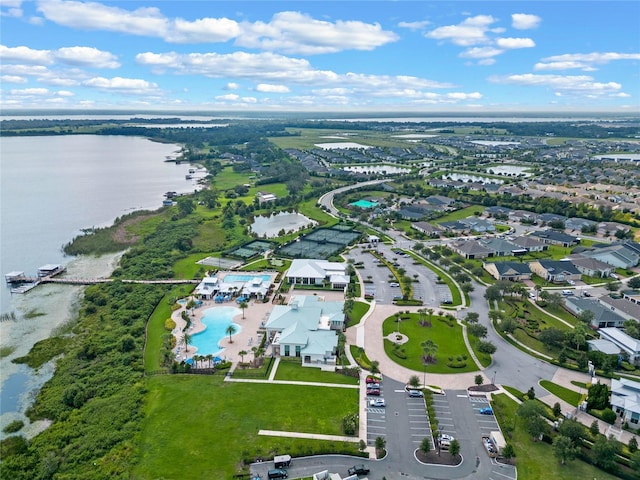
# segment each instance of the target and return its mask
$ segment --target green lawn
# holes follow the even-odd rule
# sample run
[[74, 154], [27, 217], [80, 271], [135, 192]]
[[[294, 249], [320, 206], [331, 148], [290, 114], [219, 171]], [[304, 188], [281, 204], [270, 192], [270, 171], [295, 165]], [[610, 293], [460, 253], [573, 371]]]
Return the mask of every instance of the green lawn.
[[352, 389], [305, 386], [223, 382], [223, 377], [166, 375], [149, 378], [146, 386], [148, 390], [143, 429], [139, 443], [139, 462], [131, 478], [144, 479], [175, 478], [197, 478], [228, 479], [240, 471], [242, 459], [253, 460], [258, 456], [269, 458], [275, 454], [284, 452], [297, 456], [322, 452], [332, 449], [357, 455], [357, 444], [260, 436], [258, 430], [266, 429], [341, 435], [341, 420], [346, 414], [358, 413], [358, 390]]
[[339, 384], [349, 384], [356, 385], [358, 382], [358, 378], [348, 376], [332, 372], [323, 371], [318, 368], [310, 367], [302, 367], [300, 361], [291, 361], [281, 359], [275, 377], [276, 380], [304, 381], [305, 382], [317, 382]]
[[436, 220], [438, 224], [443, 222], [454, 221], [464, 219], [473, 216], [477, 212], [483, 212], [486, 207], [479, 205], [474, 205], [450, 213]]
[[349, 325], [350, 327], [359, 324], [363, 316], [369, 311], [370, 305], [363, 302], [355, 301], [353, 308], [350, 314], [350, 320]]
[[[584, 479], [613, 480], [617, 478], [580, 460], [573, 460], [562, 466], [558, 460], [553, 456], [553, 447], [549, 444], [539, 441], [533, 442], [525, 429], [524, 422], [516, 420], [516, 412], [518, 404], [504, 394], [494, 395], [492, 405], [506, 440], [513, 445], [516, 455], [515, 461], [519, 480], [567, 480]], [[511, 432], [513, 437], [508, 437]], [[515, 431], [513, 427], [515, 422]]]
[[[404, 350], [407, 358], [403, 359], [393, 353], [394, 343], [388, 340], [384, 341], [385, 351], [390, 358], [397, 363], [407, 368], [420, 372], [425, 371], [422, 360], [423, 350], [420, 344], [429, 338], [439, 347], [436, 355], [437, 363], [427, 365], [426, 371], [432, 373], [458, 373], [469, 372], [478, 370], [469, 353], [464, 343], [461, 326], [455, 323], [451, 326], [438, 319], [438, 315], [432, 315], [432, 327], [423, 327], [418, 323], [419, 319], [418, 314], [410, 314], [409, 319], [400, 321], [400, 333], [408, 336], [409, 341], [401, 346]], [[386, 336], [393, 332], [398, 331], [398, 324], [395, 315], [386, 319], [383, 324], [383, 335]], [[458, 368], [453, 368], [446, 365], [450, 357], [455, 357], [467, 355], [466, 366]]]
[[583, 395], [575, 391], [554, 383], [547, 380], [541, 380], [540, 385], [551, 393], [570, 404], [577, 407], [582, 399]]

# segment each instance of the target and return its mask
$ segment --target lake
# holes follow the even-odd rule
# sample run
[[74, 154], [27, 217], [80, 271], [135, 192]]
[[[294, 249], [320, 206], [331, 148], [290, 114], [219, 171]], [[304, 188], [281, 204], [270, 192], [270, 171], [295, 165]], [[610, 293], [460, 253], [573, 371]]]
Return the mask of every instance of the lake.
[[[0, 211], [2, 226], [0, 234], [2, 274], [16, 270], [33, 275], [40, 266], [51, 263], [67, 264], [69, 277], [88, 278], [104, 275], [114, 268], [118, 257], [114, 255], [99, 257], [66, 257], [61, 248], [84, 228], [110, 225], [117, 217], [135, 210], [160, 208], [166, 191], [190, 192], [195, 189], [194, 182], [184, 180], [190, 165], [165, 162], [167, 156], [174, 155], [181, 146], [154, 142], [140, 137], [78, 135], [74, 136], [0, 137]], [[0, 359], [0, 427], [17, 418], [24, 419], [21, 413], [52, 370], [45, 368], [36, 373], [24, 366], [11, 363], [12, 359], [25, 355], [36, 342], [50, 336], [55, 329], [73, 317], [81, 287], [58, 285], [42, 285], [24, 295], [12, 295], [4, 284], [0, 290], [0, 313], [14, 312], [19, 320], [0, 322], [0, 347], [11, 353]]]

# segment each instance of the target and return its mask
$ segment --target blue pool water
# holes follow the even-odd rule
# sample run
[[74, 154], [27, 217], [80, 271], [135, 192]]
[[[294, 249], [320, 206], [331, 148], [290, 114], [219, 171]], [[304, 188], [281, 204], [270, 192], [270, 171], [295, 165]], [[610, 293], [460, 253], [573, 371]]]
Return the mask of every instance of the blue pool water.
[[361, 208], [372, 208], [378, 205], [378, 204], [379, 203], [366, 200], [359, 200], [350, 204]]
[[225, 331], [229, 325], [233, 324], [236, 328], [236, 334], [241, 331], [241, 326], [232, 321], [233, 317], [242, 313], [237, 307], [225, 306], [212, 308], [205, 310], [202, 322], [205, 326], [205, 330], [193, 335], [191, 339], [191, 345], [197, 348], [197, 355], [218, 354], [223, 348], [219, 344], [225, 340], [228, 342], [229, 338]]
[[224, 277], [223, 281], [227, 283], [242, 282], [248, 282], [257, 277], [265, 281], [269, 281], [271, 277], [270, 275], [247, 275], [233, 274], [229, 274]]

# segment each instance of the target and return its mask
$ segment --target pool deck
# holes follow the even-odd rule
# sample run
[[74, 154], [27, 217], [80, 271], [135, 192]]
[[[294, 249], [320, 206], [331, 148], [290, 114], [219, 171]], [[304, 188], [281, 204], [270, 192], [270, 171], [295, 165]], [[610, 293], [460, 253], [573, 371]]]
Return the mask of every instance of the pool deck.
[[[220, 343], [224, 350], [217, 355], [236, 364], [241, 361], [239, 351], [249, 352], [244, 361], [252, 359], [251, 347], [258, 345], [261, 339], [257, 333], [262, 323], [267, 321], [275, 305], [270, 302], [265, 303], [251, 299], [248, 303], [248, 307], [244, 310], [244, 320], [242, 312], [233, 318], [233, 322], [241, 326], [241, 331], [233, 336], [230, 344], [228, 335], [223, 338]], [[172, 313], [172, 318], [177, 325], [172, 332], [177, 339], [177, 345], [174, 351], [177, 360], [189, 359], [198, 352], [196, 347], [189, 345], [188, 351], [184, 352], [184, 346], [180, 340], [186, 323], [181, 316], [186, 307], [183, 305]], [[205, 327], [202, 321], [205, 310], [228, 306], [238, 307], [235, 301], [227, 302], [221, 304], [211, 301], [203, 301], [201, 306], [194, 309], [190, 328], [188, 333], [192, 335], [202, 331]], [[342, 292], [319, 291], [318, 295], [324, 296], [327, 301], [344, 299]], [[313, 291], [305, 290], [293, 291], [298, 295], [313, 295]], [[289, 300], [291, 293], [285, 296], [285, 304]]]

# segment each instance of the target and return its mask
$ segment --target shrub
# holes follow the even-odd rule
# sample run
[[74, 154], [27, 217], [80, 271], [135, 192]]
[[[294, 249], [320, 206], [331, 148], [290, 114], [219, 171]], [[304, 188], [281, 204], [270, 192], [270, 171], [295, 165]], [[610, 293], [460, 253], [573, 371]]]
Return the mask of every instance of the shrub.
[[165, 320], [164, 327], [166, 330], [171, 331], [176, 327], [176, 323], [175, 322], [172, 318], [169, 318]]
[[24, 427], [24, 422], [20, 420], [14, 420], [4, 427], [3, 432], [6, 433], [14, 433], [20, 430]]
[[615, 412], [612, 409], [608, 408], [602, 412], [602, 420], [610, 424], [614, 424], [617, 417]]

